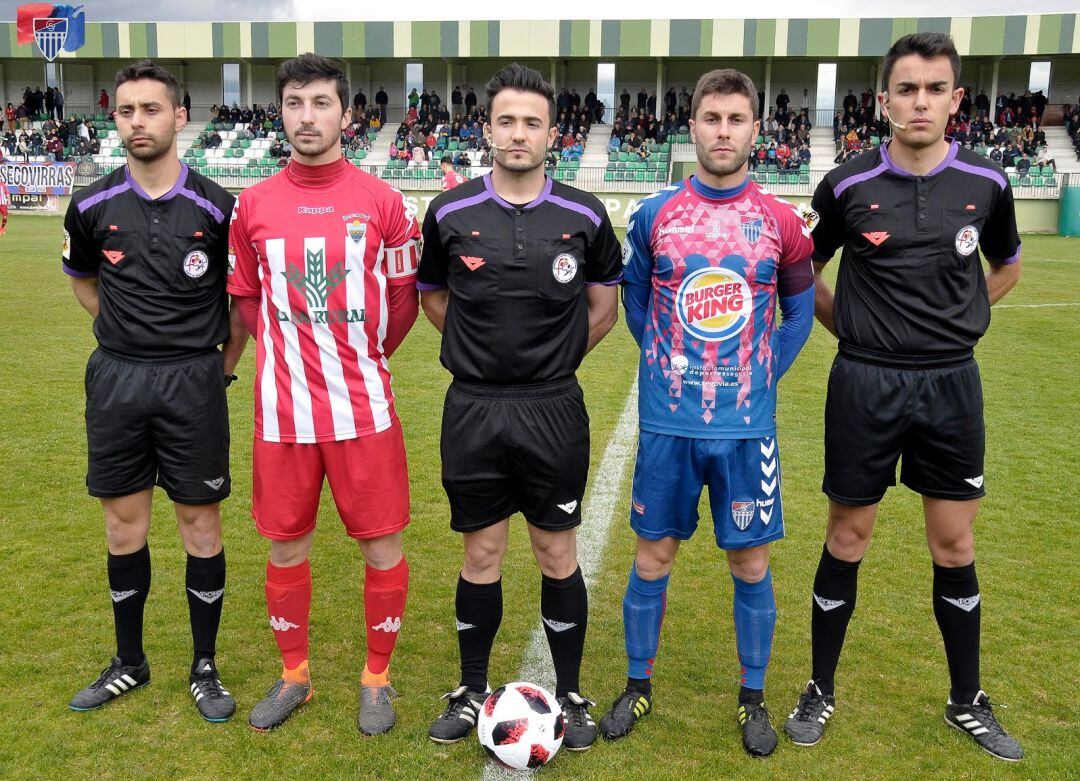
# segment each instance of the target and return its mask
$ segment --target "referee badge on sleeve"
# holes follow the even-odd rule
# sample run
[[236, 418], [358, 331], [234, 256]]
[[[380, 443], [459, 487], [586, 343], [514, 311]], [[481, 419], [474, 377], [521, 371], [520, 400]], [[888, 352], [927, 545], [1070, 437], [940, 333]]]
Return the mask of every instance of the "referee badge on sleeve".
[[955, 239], [955, 246], [958, 253], [964, 256], [970, 255], [977, 247], [979, 235], [978, 230], [972, 225], [967, 225], [958, 232]]
[[623, 240], [622, 249], [622, 261], [624, 266], [628, 264], [633, 253], [632, 247], [629, 238]]
[[70, 260], [70, 247], [71, 241], [69, 231], [65, 228], [63, 231], [62, 255], [63, 259]]

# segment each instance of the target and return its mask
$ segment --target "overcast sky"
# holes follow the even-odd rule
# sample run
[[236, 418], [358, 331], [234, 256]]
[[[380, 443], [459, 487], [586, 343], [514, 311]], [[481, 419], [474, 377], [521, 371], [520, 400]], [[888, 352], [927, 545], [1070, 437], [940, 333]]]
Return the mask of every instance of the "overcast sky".
[[[352, 20], [373, 21], [400, 20], [442, 20], [448, 18], [447, 0], [411, 0], [406, 4], [407, 14], [402, 16], [400, 3], [357, 3], [353, 12], [343, 10], [341, 0], [265, 0], [256, 4], [246, 0], [183, 0], [179, 2], [149, 4], [144, 0], [92, 0], [85, 5], [86, 21], [183, 21]], [[1077, 0], [1036, 0], [1031, 5], [1013, 0], [959, 0], [947, 5], [938, 0], [906, 0], [901, 7], [858, 0], [772, 0], [767, 7], [770, 17], [799, 18], [889, 16], [891, 11], [904, 17], [982, 15], [1005, 15], [1021, 13], [1072, 13], [1077, 11]], [[653, 0], [575, 0], [572, 18], [621, 19], [685, 18], [742, 18], [747, 8], [737, 3], [718, 3], [714, 0], [685, 0], [677, 4], [663, 4]], [[554, 19], [551, 9], [558, 4], [513, 4], [488, 0], [464, 0], [453, 4], [454, 19]], [[12, 21], [16, 2], [11, 2], [0, 15]]]

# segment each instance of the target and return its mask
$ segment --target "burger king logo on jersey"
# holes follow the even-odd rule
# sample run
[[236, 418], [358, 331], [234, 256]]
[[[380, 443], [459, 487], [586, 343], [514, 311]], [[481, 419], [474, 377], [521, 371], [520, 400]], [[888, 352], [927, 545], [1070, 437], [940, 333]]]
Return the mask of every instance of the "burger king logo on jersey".
[[750, 320], [753, 312], [752, 291], [745, 279], [735, 271], [719, 267], [707, 267], [688, 274], [682, 282], [676, 295], [676, 307], [679, 320], [687, 332], [694, 337], [707, 341], [722, 341], [739, 334]]

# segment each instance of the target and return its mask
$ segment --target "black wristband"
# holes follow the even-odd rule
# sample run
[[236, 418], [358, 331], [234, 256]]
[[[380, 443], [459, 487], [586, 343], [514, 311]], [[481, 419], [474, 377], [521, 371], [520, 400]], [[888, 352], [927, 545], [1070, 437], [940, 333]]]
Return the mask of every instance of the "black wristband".
[[233, 374], [225, 374], [224, 377], [224, 384], [227, 389], [231, 384], [239, 379], [237, 375]]

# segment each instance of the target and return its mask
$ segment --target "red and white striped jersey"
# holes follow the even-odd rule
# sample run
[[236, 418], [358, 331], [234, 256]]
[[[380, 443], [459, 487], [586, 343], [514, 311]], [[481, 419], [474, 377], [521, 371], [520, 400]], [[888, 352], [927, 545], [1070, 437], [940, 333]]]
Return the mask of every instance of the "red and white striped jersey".
[[318, 167], [290, 163], [284, 170], [242, 192], [235, 207], [230, 232], [228, 292], [237, 296], [260, 296], [255, 397], [255, 434], [264, 441], [289, 443], [309, 443], [356, 438], [389, 429], [395, 417], [391, 379], [383, 349], [388, 317], [387, 286], [414, 285], [418, 258], [419, 229], [401, 193], [343, 160]]

